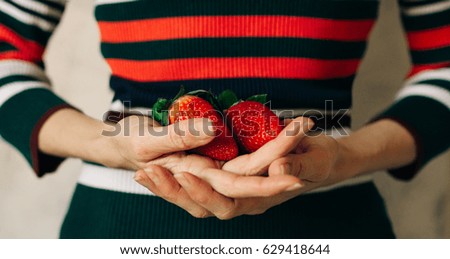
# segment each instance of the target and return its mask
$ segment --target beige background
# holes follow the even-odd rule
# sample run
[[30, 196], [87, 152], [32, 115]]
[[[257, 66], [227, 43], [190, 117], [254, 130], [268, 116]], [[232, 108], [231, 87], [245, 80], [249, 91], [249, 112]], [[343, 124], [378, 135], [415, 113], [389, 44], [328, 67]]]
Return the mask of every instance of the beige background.
[[[56, 174], [37, 179], [28, 167], [24, 159], [7, 144], [0, 140], [0, 238], [56, 238], [77, 179], [80, 162], [70, 158], [61, 166]], [[109, 70], [100, 57], [98, 32], [93, 16], [93, 0], [79, 0], [70, 2], [63, 20], [52, 40], [46, 57], [49, 74], [54, 83], [55, 91], [89, 115], [99, 118], [107, 108], [112, 95], [107, 86]], [[450, 154], [447, 152], [428, 165], [415, 180], [409, 183], [398, 182], [385, 175], [377, 175], [377, 182], [387, 203], [397, 235], [402, 238], [450, 238]], [[372, 34], [367, 55], [362, 66], [354, 88], [354, 114], [356, 127], [388, 105], [401, 85], [402, 78], [409, 68], [407, 51], [398, 16], [398, 9], [394, 0], [384, 0], [381, 7], [381, 18]]]

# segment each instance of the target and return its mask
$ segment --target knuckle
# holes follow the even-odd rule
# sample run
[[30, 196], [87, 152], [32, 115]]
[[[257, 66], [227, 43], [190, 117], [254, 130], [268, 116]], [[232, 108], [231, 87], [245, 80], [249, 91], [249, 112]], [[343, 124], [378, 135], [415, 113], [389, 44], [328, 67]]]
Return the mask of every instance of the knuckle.
[[166, 193], [162, 194], [164, 199], [171, 202], [175, 204], [177, 204], [179, 201], [177, 197], [177, 195], [176, 195], [172, 192], [164, 192]]
[[168, 200], [175, 204], [178, 204], [182, 202], [182, 199], [179, 197], [182, 197], [181, 192], [182, 192], [182, 188], [181, 187], [177, 187], [175, 190], [173, 187], [171, 189], [167, 190], [165, 194], [166, 200]]
[[137, 138], [135, 138], [131, 143], [133, 152], [138, 158], [145, 157], [147, 153], [147, 147]]
[[264, 213], [268, 210], [263, 208], [257, 208], [259, 209], [255, 209], [251, 214], [252, 215], [259, 215]]
[[205, 218], [209, 217], [209, 215], [208, 211], [207, 211], [203, 209], [198, 209], [200, 210], [195, 210], [190, 212], [191, 215], [196, 218]]
[[209, 195], [195, 195], [193, 198], [194, 200], [200, 204], [209, 204], [211, 200], [211, 196]]
[[170, 143], [176, 148], [183, 149], [188, 148], [188, 146], [185, 137], [180, 133], [182, 132], [177, 132], [177, 130], [176, 129], [169, 131], [168, 135]]
[[235, 217], [236, 216], [234, 212], [235, 211], [228, 210], [217, 214], [216, 217], [221, 220], [229, 220]]

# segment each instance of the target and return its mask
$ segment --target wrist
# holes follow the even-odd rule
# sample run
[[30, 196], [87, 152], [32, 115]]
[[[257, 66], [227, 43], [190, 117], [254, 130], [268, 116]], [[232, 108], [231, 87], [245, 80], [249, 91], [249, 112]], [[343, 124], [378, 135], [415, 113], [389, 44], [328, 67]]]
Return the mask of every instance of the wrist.
[[367, 156], [360, 147], [358, 148], [359, 144], [355, 143], [352, 137], [348, 136], [349, 137], [342, 137], [337, 139], [338, 147], [338, 153], [336, 165], [336, 173], [345, 179], [351, 178], [359, 175], [365, 172], [364, 166], [367, 162]]
[[95, 138], [91, 142], [89, 150], [89, 158], [88, 160], [93, 162], [98, 163], [107, 167], [116, 168], [123, 168], [123, 161], [122, 157], [115, 144], [114, 137], [116, 135], [116, 126], [99, 121], [96, 127], [96, 134]]

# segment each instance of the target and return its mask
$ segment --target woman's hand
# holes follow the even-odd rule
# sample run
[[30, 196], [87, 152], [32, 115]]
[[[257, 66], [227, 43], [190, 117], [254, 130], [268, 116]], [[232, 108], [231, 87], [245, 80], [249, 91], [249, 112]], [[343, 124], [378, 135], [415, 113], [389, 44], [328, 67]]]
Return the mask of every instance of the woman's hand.
[[[195, 155], [156, 159], [145, 170], [139, 170], [136, 174], [136, 180], [157, 195], [183, 208], [195, 217], [208, 217], [213, 216], [223, 219], [228, 219], [242, 215], [252, 215], [264, 213], [268, 209], [310, 190], [342, 181], [351, 176], [340, 164], [345, 147], [340, 147], [338, 142], [334, 139], [323, 135], [290, 139], [292, 142], [286, 140], [281, 137], [267, 146], [273, 148], [269, 154], [274, 155], [272, 161], [267, 158], [258, 158], [263, 162], [267, 160], [268, 165], [254, 163], [258, 167], [240, 167], [252, 170], [250, 172], [238, 171], [241, 175], [221, 170], [204, 167], [200, 169], [196, 166], [196, 160], [204, 158]], [[268, 170], [268, 177], [260, 176], [250, 176], [249, 174], [259, 173]], [[249, 155], [235, 161], [246, 160]], [[287, 147], [294, 147], [293, 151]], [[191, 165], [188, 169], [185, 165]]]
[[[136, 180], [159, 196], [183, 208], [196, 217], [204, 217], [213, 216], [223, 219], [228, 219], [245, 214], [249, 215], [262, 213], [270, 208], [308, 191], [333, 184], [358, 175], [382, 169], [397, 167], [411, 162], [415, 156], [415, 148], [413, 139], [409, 132], [396, 122], [389, 120], [381, 120], [365, 127], [349, 136], [336, 139], [323, 135], [305, 137], [303, 128], [309, 128], [304, 126], [290, 141], [279, 139], [269, 142], [272, 148], [265, 151], [266, 158], [254, 156], [261, 164], [255, 163], [245, 168], [244, 163], [253, 163], [251, 155], [228, 162], [228, 169], [244, 175], [259, 174], [267, 168], [269, 177], [255, 176], [243, 176], [220, 170], [207, 168], [198, 172], [184, 172], [173, 174], [166, 169], [160, 166], [149, 165], [147, 171], [139, 170], [136, 175]], [[293, 185], [284, 184], [289, 182], [291, 178], [284, 178], [282, 185], [277, 185], [283, 177], [294, 177], [292, 181]], [[296, 148], [286, 154], [286, 150], [293, 146]], [[296, 127], [291, 123], [287, 128], [292, 130]], [[250, 173], [241, 170], [246, 168]], [[294, 121], [302, 121], [301, 117]], [[285, 138], [281, 133], [279, 138]], [[270, 156], [274, 158], [271, 162]]]
[[38, 147], [43, 153], [63, 157], [74, 157], [104, 165], [109, 167], [136, 170], [145, 167], [147, 162], [163, 155], [190, 149], [207, 144], [214, 139], [214, 132], [211, 123], [206, 119], [195, 119], [183, 121], [165, 127], [161, 126], [150, 118], [145, 116], [130, 116], [113, 125], [107, 124], [89, 117], [76, 110], [67, 108], [59, 110], [46, 120], [39, 133], [38, 140]]
[[[113, 125], [107, 126], [103, 134], [108, 138], [109, 146], [115, 154], [112, 158], [105, 160], [104, 164], [109, 167], [122, 168], [134, 170], [145, 167], [152, 160], [159, 157], [176, 152], [192, 149], [206, 144], [213, 140], [214, 134], [211, 122], [206, 119], [194, 119], [181, 121], [171, 125], [163, 127], [151, 118], [143, 116], [130, 116]], [[203, 166], [216, 166], [212, 160], [204, 159], [201, 162], [207, 163]]]
[[[208, 158], [196, 155], [187, 155], [183, 153], [177, 153], [152, 160], [144, 170], [139, 170], [136, 175], [136, 180], [157, 195], [183, 208], [196, 217], [214, 216], [225, 219], [244, 214], [256, 214], [261, 213], [267, 209], [295, 196], [302, 187], [301, 181], [296, 177], [285, 175], [275, 175], [267, 177], [257, 176], [248, 176], [257, 173], [266, 172], [271, 162], [288, 154], [294, 149], [312, 126], [311, 121], [304, 118], [298, 118], [289, 124], [276, 140], [270, 142], [258, 152], [235, 159], [229, 168], [247, 169], [252, 171], [246, 172], [230, 172], [223, 170], [218, 170], [219, 165]], [[255, 162], [250, 164], [256, 166], [239, 167], [239, 163], [246, 163]], [[256, 154], [261, 156], [251, 157]], [[268, 158], [266, 152], [271, 155]]]
[[261, 176], [242, 176], [216, 169], [206, 169], [196, 173], [200, 174], [200, 178], [190, 173], [179, 173], [174, 175], [162, 166], [149, 165], [145, 170], [138, 170], [134, 179], [158, 196], [182, 208], [195, 217], [202, 218], [214, 216], [220, 219], [230, 219], [240, 215], [250, 215], [261, 214], [270, 208], [298, 195], [302, 185], [298, 178], [287, 175], [282, 175], [265, 177]]

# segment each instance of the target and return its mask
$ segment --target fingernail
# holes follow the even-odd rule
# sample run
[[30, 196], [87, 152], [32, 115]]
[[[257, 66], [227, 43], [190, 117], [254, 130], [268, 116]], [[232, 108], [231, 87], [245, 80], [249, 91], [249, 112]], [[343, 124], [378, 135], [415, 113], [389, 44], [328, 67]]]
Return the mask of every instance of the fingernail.
[[294, 136], [300, 133], [301, 131], [301, 127], [300, 123], [295, 122], [294, 125], [293, 134]]
[[303, 128], [307, 130], [308, 130], [314, 127], [314, 121], [310, 118], [308, 118], [306, 122], [303, 124]]
[[293, 128], [288, 130], [287, 129], [286, 135], [289, 136], [297, 136], [301, 131], [301, 126], [300, 122], [296, 121], [294, 121], [293, 124]]
[[291, 173], [291, 168], [292, 168], [290, 164], [291, 163], [287, 163], [280, 166], [280, 174], [283, 175], [287, 175]]
[[138, 182], [141, 182], [143, 180], [142, 173], [138, 172], [137, 171], [134, 177], [134, 180]]
[[295, 184], [286, 189], [286, 191], [293, 191], [301, 189], [303, 186], [302, 184], [298, 183]]

